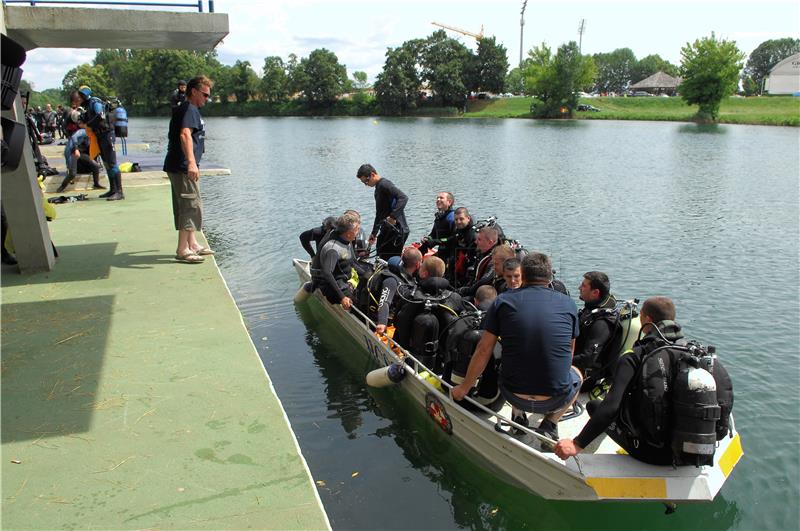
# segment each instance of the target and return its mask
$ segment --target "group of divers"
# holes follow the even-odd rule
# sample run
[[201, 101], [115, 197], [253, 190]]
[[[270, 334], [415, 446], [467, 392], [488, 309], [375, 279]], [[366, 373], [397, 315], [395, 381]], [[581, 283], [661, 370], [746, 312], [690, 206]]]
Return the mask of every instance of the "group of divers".
[[[535, 260], [550, 262], [542, 253], [530, 253], [518, 241], [508, 238], [494, 217], [477, 221], [465, 207], [455, 208], [453, 193], [441, 192], [436, 195], [436, 212], [431, 232], [417, 243], [405, 247], [409, 232], [404, 212], [408, 197], [367, 163], [357, 170], [357, 179], [375, 190], [376, 215], [370, 235], [361, 230], [361, 215], [352, 209], [300, 234], [300, 242], [311, 258], [311, 281], [303, 287], [309, 293], [318, 289], [328, 302], [371, 319], [378, 335], [387, 335], [445, 381], [455, 386], [467, 380], [472, 359], [483, 333], [487, 311], [504, 295], [535, 285], [526, 276]], [[579, 334], [574, 339], [571, 366], [580, 376], [579, 389], [593, 399], [585, 406], [591, 417], [577, 438], [558, 441], [558, 420], [568, 408], [564, 408], [556, 415], [546, 415], [535, 431], [551, 442], [541, 445], [545, 451], [554, 451], [562, 460], [577, 454], [604, 431], [634, 458], [655, 465], [712, 465], [715, 442], [732, 434], [730, 415], [733, 403], [732, 382], [713, 349], [685, 339], [675, 319], [675, 305], [666, 297], [650, 297], [639, 310], [637, 302], [619, 301], [611, 294], [609, 277], [600, 271], [585, 272], [578, 290], [584, 305], [577, 313]], [[472, 400], [497, 412], [507, 400], [512, 404], [513, 422], [528, 427], [528, 416], [503, 389], [503, 352], [501, 337], [480, 375], [467, 393]], [[552, 275], [552, 265], [548, 279], [534, 283], [569, 297], [567, 287]], [[577, 401], [577, 389], [568, 406]], [[466, 401], [459, 402], [466, 408], [474, 407]]]

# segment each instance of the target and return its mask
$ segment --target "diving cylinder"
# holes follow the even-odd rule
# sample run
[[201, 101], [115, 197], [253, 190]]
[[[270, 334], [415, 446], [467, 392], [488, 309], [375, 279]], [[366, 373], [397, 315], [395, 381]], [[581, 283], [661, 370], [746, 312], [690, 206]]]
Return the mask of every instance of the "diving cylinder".
[[457, 350], [452, 369], [452, 374], [451, 378], [454, 384], [460, 384], [463, 380], [465, 376], [477, 343], [480, 341], [481, 334], [480, 330], [470, 329], [463, 332], [457, 342]]
[[417, 359], [424, 365], [431, 370], [435, 370], [435, 365], [438, 348], [439, 324], [438, 319], [431, 312], [432, 305], [431, 301], [426, 300], [423, 312], [418, 314], [413, 321], [411, 336], [411, 350]]
[[312, 292], [312, 282], [306, 282], [301, 286], [297, 292], [294, 297], [294, 302], [298, 304], [304, 302], [311, 296]]
[[678, 464], [705, 465], [712, 465], [716, 442], [716, 423], [720, 416], [720, 408], [717, 401], [715, 380], [711, 373], [702, 366], [703, 361], [693, 356], [686, 356], [678, 362], [678, 370], [673, 386], [673, 418], [672, 451]]
[[378, 388], [385, 387], [398, 383], [405, 377], [405, 369], [403, 365], [399, 363], [393, 363], [389, 365], [369, 372], [366, 377], [366, 382], [369, 386]]

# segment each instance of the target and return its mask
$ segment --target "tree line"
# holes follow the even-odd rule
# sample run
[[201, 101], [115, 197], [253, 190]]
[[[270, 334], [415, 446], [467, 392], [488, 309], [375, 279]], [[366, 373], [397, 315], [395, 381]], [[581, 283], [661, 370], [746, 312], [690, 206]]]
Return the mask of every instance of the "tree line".
[[714, 35], [689, 43], [681, 50], [681, 65], [674, 65], [654, 54], [638, 60], [630, 48], [584, 56], [574, 41], [560, 46], [555, 52], [544, 43], [531, 49], [521, 65], [510, 70], [506, 48], [490, 36], [479, 40], [475, 52], [440, 29], [425, 38], [408, 40], [398, 47], [387, 49], [384, 66], [370, 91], [366, 72], [354, 71], [351, 77], [334, 52], [320, 48], [301, 58], [296, 55], [265, 57], [260, 78], [248, 61], [237, 60], [234, 65], [221, 64], [215, 51], [199, 52], [180, 50], [99, 50], [92, 63], [79, 65], [64, 75], [61, 98], [82, 84], [90, 85], [98, 95], [117, 98], [141, 114], [167, 112], [167, 102], [178, 81], [202, 72], [214, 79], [214, 100], [223, 106], [219, 114], [231, 113], [240, 104], [258, 102], [260, 110], [272, 114], [336, 114], [374, 114], [397, 115], [409, 114], [424, 106], [463, 108], [469, 92], [522, 93], [535, 96], [534, 115], [544, 117], [569, 116], [577, 105], [577, 92], [621, 93], [634, 83], [659, 71], [684, 78], [680, 91], [687, 103], [700, 104], [703, 117], [714, 120], [720, 99], [737, 91], [740, 81], [746, 94], [758, 93], [770, 69], [782, 59], [800, 51], [800, 39], [767, 40], [750, 54], [747, 64], [733, 41], [718, 40]]

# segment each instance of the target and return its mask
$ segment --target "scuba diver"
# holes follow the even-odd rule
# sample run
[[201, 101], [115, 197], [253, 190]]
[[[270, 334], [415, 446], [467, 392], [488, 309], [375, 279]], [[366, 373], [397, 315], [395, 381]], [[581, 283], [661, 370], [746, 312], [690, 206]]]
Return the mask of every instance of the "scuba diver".
[[576, 340], [573, 364], [585, 374], [582, 390], [586, 391], [594, 387], [598, 381], [611, 375], [616, 362], [619, 345], [613, 345], [615, 332], [619, 322], [619, 313], [616, 309], [617, 301], [610, 292], [610, 282], [606, 273], [591, 271], [584, 274], [579, 288], [579, 298], [584, 301], [584, 306], [579, 312], [579, 320], [580, 334]]
[[344, 310], [349, 310], [352, 303], [355, 288], [352, 281], [354, 273], [355, 253], [352, 243], [358, 235], [360, 228], [360, 218], [350, 214], [344, 214], [336, 220], [335, 229], [328, 240], [313, 259], [311, 263], [312, 290], [319, 288], [330, 304], [341, 304]]
[[403, 211], [409, 198], [389, 180], [381, 177], [372, 165], [364, 164], [357, 169], [357, 178], [366, 186], [375, 188], [374, 194], [376, 211], [374, 223], [369, 238], [369, 246], [376, 244], [378, 255], [381, 259], [386, 260], [393, 256], [399, 256], [408, 237], [410, 231]]
[[[323, 239], [333, 228], [336, 221], [336, 217], [330, 216], [325, 218], [320, 226], [309, 229], [301, 233], [299, 237], [302, 247], [304, 248], [311, 258], [313, 258], [319, 250]], [[311, 246], [311, 241], [314, 241], [316, 250]]]
[[436, 197], [436, 205], [437, 209], [433, 226], [429, 235], [422, 238], [421, 244], [419, 248], [421, 253], [425, 255], [429, 249], [438, 246], [436, 255], [448, 264], [451, 256], [455, 247], [454, 237], [456, 228], [455, 223], [454, 197], [452, 193], [448, 192], [440, 192]]
[[105, 105], [99, 98], [92, 96], [92, 89], [84, 85], [79, 88], [78, 92], [86, 109], [81, 120], [95, 134], [100, 152], [100, 156], [106, 169], [110, 185], [110, 190], [98, 196], [112, 201], [125, 199], [121, 182], [121, 173], [117, 162], [114, 144], [113, 130], [110, 125], [110, 121], [107, 115]]
[[413, 247], [407, 247], [403, 252], [399, 260], [395, 257], [391, 258], [389, 262], [379, 268], [366, 280], [365, 287], [368, 298], [367, 305], [369, 317], [376, 323], [376, 332], [382, 334], [386, 332], [387, 326], [402, 305], [395, 301], [395, 296], [400, 286], [411, 287], [416, 285], [415, 275], [422, 263], [422, 255], [419, 250]]

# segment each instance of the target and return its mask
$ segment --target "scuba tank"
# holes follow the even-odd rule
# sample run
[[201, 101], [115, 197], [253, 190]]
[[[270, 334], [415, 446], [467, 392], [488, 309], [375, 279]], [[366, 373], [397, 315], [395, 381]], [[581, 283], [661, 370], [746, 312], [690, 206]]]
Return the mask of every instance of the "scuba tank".
[[389, 365], [369, 372], [366, 377], [366, 382], [369, 386], [378, 388], [385, 387], [398, 383], [406, 376], [405, 369], [402, 363], [393, 363]]
[[433, 304], [431, 300], [427, 299], [424, 304], [424, 310], [415, 316], [412, 323], [412, 329], [410, 343], [410, 350], [421, 363], [431, 370], [435, 372], [436, 368], [434, 366], [438, 349], [439, 321], [436, 316], [432, 313]]
[[715, 378], [712, 374], [715, 358], [715, 348], [710, 345], [707, 349], [695, 344], [689, 344], [688, 349], [678, 360], [677, 370], [673, 385], [672, 398], [672, 422], [673, 426], [671, 446], [677, 464], [692, 464], [696, 466], [712, 465], [716, 444], [716, 426], [720, 416], [720, 408], [717, 398]]

